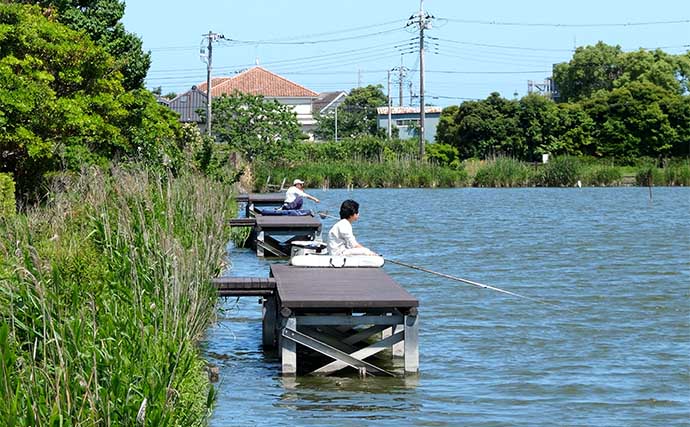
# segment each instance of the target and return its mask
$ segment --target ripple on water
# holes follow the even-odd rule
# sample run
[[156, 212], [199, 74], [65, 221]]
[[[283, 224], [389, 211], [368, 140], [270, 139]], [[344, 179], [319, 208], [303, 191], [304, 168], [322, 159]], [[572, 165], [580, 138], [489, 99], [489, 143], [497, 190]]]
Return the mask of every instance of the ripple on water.
[[[687, 426], [690, 415], [690, 268], [687, 255], [690, 251], [690, 188], [655, 188], [653, 204], [644, 188], [598, 189], [505, 189], [313, 191], [322, 201], [319, 207], [335, 213], [342, 199], [353, 198], [362, 204], [361, 221], [353, 225], [359, 240], [388, 257], [548, 301], [568, 310], [507, 296], [387, 263], [384, 270], [420, 299], [421, 376], [414, 378], [280, 378], [278, 358], [261, 350], [260, 309], [255, 299], [230, 300], [219, 324], [209, 330], [205, 346], [211, 361], [221, 366], [218, 403], [210, 425], [389, 426], [552, 426]], [[249, 251], [232, 251], [233, 275], [267, 277], [269, 261], [259, 260]], [[326, 220], [325, 231], [334, 223]]]

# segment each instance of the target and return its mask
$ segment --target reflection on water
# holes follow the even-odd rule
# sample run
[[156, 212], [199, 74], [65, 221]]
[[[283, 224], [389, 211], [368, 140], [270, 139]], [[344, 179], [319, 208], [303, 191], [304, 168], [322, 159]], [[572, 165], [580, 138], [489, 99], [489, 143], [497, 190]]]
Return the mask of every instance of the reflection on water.
[[[687, 426], [690, 418], [690, 231], [690, 188], [656, 188], [651, 204], [645, 188], [583, 189], [500, 189], [315, 191], [319, 210], [336, 211], [342, 199], [353, 198], [361, 203], [361, 220], [353, 225], [359, 240], [387, 257], [562, 305], [564, 310], [454, 282], [389, 263], [384, 267], [389, 275], [420, 299], [420, 376], [403, 378], [313, 377], [281, 378], [278, 355], [264, 352], [261, 347], [261, 309], [255, 298], [225, 300], [219, 323], [208, 331], [205, 347], [209, 360], [220, 367], [218, 402], [210, 425], [360, 426], [551, 425]], [[267, 277], [270, 261], [257, 259], [249, 250], [231, 250], [232, 266], [229, 275]], [[335, 221], [324, 219], [325, 231]]]

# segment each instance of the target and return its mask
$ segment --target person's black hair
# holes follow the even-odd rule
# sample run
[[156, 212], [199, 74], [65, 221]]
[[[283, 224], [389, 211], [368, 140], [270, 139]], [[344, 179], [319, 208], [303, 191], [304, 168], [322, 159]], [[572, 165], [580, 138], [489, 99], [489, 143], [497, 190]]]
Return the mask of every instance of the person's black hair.
[[359, 209], [359, 205], [356, 201], [348, 199], [344, 201], [341, 205], [340, 210], [340, 219], [347, 219], [354, 215], [358, 213]]

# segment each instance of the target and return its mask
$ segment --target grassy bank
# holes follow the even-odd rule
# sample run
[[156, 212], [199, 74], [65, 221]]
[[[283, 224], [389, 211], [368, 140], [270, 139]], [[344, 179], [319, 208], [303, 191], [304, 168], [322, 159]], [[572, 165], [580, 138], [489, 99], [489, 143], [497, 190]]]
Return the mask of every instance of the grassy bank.
[[222, 267], [229, 230], [224, 219], [234, 215], [230, 188], [193, 175], [176, 178], [119, 169], [107, 174], [94, 169], [77, 176], [62, 177], [45, 206], [0, 222], [0, 417], [6, 425], [204, 425], [214, 394], [196, 345], [215, 315], [216, 294], [209, 281]]
[[346, 188], [352, 186], [359, 188], [379, 188], [420, 187], [424, 188], [473, 186], [478, 187], [573, 187], [579, 182], [584, 186], [617, 186], [632, 185], [681, 186], [690, 186], [690, 162], [681, 160], [670, 162], [661, 168], [647, 160], [641, 160], [637, 165], [621, 166], [608, 161], [564, 156], [552, 158], [548, 164], [525, 163], [511, 158], [498, 158], [494, 160], [466, 160], [453, 166], [440, 164], [436, 162], [404, 159], [363, 160], [355, 159], [331, 160], [309, 160], [270, 162], [257, 162], [253, 165], [254, 191], [266, 191], [266, 183], [278, 184], [285, 178], [288, 182], [296, 177], [303, 179], [312, 187], [331, 188]]
[[338, 161], [304, 162], [293, 166], [277, 165], [269, 163], [256, 163], [253, 170], [255, 187], [259, 191], [270, 175], [273, 181], [286, 177], [290, 178], [299, 177], [312, 187], [321, 187], [346, 188], [350, 186], [361, 188], [422, 187], [426, 188], [445, 187], [458, 187], [467, 185], [467, 175], [465, 171], [436, 165], [425, 161], [405, 160], [395, 160], [379, 162], [346, 160]]

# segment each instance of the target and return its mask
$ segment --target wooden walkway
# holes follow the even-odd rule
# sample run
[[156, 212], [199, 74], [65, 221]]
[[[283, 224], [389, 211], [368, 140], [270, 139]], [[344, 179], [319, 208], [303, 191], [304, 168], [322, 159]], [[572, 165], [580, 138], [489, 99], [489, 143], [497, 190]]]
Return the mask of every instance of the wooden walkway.
[[295, 241], [309, 241], [314, 240], [321, 231], [322, 226], [319, 219], [311, 216], [272, 216], [256, 215], [256, 224], [253, 231], [253, 236], [252, 246], [256, 251], [257, 256], [264, 257], [268, 255], [279, 257], [286, 257], [290, 256], [290, 242]]
[[[259, 296], [262, 302], [262, 343], [266, 349], [278, 347], [283, 375], [309, 374], [328, 375], [349, 367], [354, 369], [361, 375], [396, 375], [373, 363], [369, 358], [389, 349], [392, 356], [404, 358], [404, 374], [417, 374], [419, 369], [419, 334], [418, 311], [419, 301], [398, 284], [380, 268], [313, 268], [274, 264], [270, 268], [270, 278], [221, 277], [213, 280], [221, 297]], [[312, 363], [308, 350], [326, 360], [318, 366], [307, 368], [306, 358]]]
[[[407, 292], [380, 268], [309, 268], [273, 264], [271, 268], [271, 275], [276, 283], [275, 301], [264, 306], [264, 320], [263, 324], [265, 344], [277, 344], [279, 348], [283, 375], [295, 375], [299, 372], [326, 375], [348, 367], [354, 368], [362, 375], [395, 375], [365, 360], [389, 348], [394, 356], [404, 357], [404, 373], [417, 373], [419, 368], [418, 331], [418, 300]], [[297, 349], [298, 345], [329, 358], [331, 362], [307, 372], [300, 368]]]
[[255, 193], [241, 194], [235, 197], [236, 201], [239, 203], [246, 203], [245, 212], [246, 217], [250, 217], [253, 213], [251, 209], [252, 206], [261, 207], [281, 207], [285, 199], [285, 192], [277, 192], [275, 193]]
[[276, 281], [272, 278], [233, 277], [222, 277], [213, 279], [214, 284], [218, 290], [219, 296], [223, 297], [242, 296], [268, 296], [273, 295], [276, 289]]

